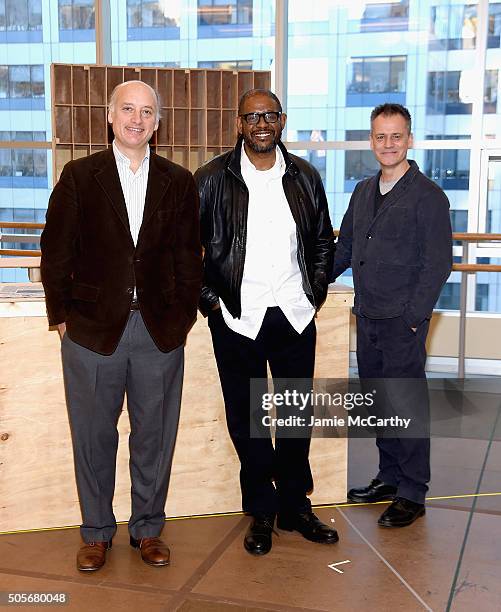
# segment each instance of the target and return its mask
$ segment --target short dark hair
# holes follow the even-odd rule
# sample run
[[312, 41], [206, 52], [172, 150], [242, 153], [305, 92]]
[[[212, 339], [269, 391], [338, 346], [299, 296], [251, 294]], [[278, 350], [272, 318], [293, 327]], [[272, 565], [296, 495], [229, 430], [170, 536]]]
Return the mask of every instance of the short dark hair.
[[386, 116], [390, 116], [398, 114], [404, 117], [406, 121], [408, 129], [408, 133], [411, 134], [412, 121], [410, 113], [408, 109], [402, 105], [395, 103], [385, 103], [375, 107], [371, 113], [370, 117], [371, 129], [373, 122], [378, 116], [382, 115]]
[[277, 96], [270, 90], [257, 88], [246, 91], [241, 97], [238, 106], [238, 114], [240, 115], [246, 100], [256, 95], [264, 95], [270, 98], [278, 104], [279, 112], [282, 112], [282, 106]]

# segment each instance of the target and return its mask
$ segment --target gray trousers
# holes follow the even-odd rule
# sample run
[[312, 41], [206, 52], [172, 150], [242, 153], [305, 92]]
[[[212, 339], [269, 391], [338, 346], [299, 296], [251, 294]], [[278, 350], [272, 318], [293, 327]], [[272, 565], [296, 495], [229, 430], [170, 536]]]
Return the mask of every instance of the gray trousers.
[[131, 431], [129, 440], [132, 510], [129, 525], [130, 535], [136, 539], [159, 535], [164, 525], [164, 511], [178, 426], [184, 366], [184, 345], [166, 353], [161, 352], [154, 343], [145, 326], [139, 311], [132, 311], [117, 350], [110, 356], [101, 355], [76, 344], [65, 333], [61, 347], [65, 390], [72, 435], [76, 478], [82, 515], [81, 535], [85, 542], [111, 540], [116, 531], [116, 521], [112, 505], [114, 493], [118, 437], [117, 425], [126, 392]]

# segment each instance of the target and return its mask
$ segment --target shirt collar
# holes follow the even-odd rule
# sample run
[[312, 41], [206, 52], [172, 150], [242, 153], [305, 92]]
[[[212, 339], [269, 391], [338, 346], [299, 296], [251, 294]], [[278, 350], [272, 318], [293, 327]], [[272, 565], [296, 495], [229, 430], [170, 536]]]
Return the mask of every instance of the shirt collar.
[[[275, 146], [276, 157], [274, 165], [268, 170], [269, 176], [273, 178], [282, 176], [285, 171], [285, 160], [279, 146]], [[241, 158], [241, 172], [249, 171], [261, 174], [264, 172], [256, 169], [256, 168], [249, 158], [245, 150], [244, 141], [242, 141]]]
[[[129, 169], [131, 161], [125, 154], [121, 152], [113, 139], [112, 147], [116, 162], [126, 166]], [[141, 170], [146, 161], [150, 162], [149, 161], [150, 155], [150, 148], [148, 143], [146, 147], [145, 155], [139, 167]]]

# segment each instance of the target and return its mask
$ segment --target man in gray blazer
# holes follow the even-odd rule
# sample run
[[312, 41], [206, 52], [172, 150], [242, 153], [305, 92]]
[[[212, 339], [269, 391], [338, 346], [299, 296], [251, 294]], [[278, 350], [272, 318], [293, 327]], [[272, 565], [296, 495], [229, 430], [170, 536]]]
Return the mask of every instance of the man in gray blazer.
[[378, 520], [380, 526], [393, 527], [408, 525], [425, 512], [424, 503], [430, 477], [428, 422], [428, 401], [425, 378], [425, 343], [433, 308], [452, 267], [452, 240], [448, 198], [440, 188], [420, 172], [416, 162], [407, 160], [407, 149], [412, 146], [411, 118], [407, 108], [397, 104], [384, 104], [372, 110], [370, 140], [373, 152], [381, 167], [377, 175], [357, 184], [342, 222], [335, 257], [332, 281], [350, 266], [353, 272], [357, 329], [357, 359], [360, 379], [383, 380], [382, 390], [387, 394], [385, 406], [381, 406], [387, 415], [397, 415], [404, 410], [421, 423], [415, 430], [421, 432], [418, 437], [380, 436], [376, 440], [380, 455], [379, 472], [367, 487], [351, 489], [347, 497], [354, 502], [364, 503], [392, 499], [392, 503]]

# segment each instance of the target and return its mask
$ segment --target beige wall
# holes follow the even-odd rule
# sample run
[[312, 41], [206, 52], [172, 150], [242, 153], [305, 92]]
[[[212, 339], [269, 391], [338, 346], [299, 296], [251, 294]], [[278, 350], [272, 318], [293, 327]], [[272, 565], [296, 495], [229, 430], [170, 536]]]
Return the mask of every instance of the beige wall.
[[[62, 380], [59, 337], [55, 331], [48, 332], [44, 302], [19, 302], [0, 300], [0, 532], [5, 531], [79, 524], [80, 515], [74, 477], [70, 437]], [[199, 317], [187, 340], [185, 378], [181, 416], [166, 511], [170, 517], [237, 511], [241, 509], [238, 460], [227, 433], [222, 396], [207, 321]], [[315, 374], [319, 378], [348, 375], [348, 327], [352, 297], [351, 289], [338, 285], [332, 290], [317, 320], [318, 335]], [[316, 505], [340, 502], [346, 499], [347, 439], [316, 438], [312, 441], [310, 457], [315, 486], [311, 499]], [[128, 435], [130, 430], [127, 412], [124, 411], [119, 421], [120, 438], [114, 506], [117, 520], [127, 520], [130, 510], [130, 483], [128, 471]]]

